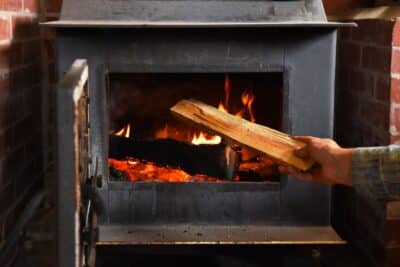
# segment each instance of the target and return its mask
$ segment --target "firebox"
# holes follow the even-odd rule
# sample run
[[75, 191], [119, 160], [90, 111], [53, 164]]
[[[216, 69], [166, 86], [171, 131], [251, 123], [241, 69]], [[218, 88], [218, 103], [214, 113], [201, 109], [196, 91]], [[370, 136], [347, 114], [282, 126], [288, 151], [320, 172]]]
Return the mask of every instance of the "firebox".
[[206, 74], [202, 73], [160, 74], [111, 74], [107, 75], [108, 87], [107, 91], [109, 131], [110, 135], [109, 150], [110, 180], [139, 181], [191, 182], [210, 181], [221, 182], [230, 181], [276, 181], [278, 177], [277, 166], [271, 160], [243, 148], [225, 144], [221, 137], [197, 130], [174, 119], [169, 109], [182, 98], [194, 98], [216, 106], [221, 110], [276, 129], [282, 129], [283, 79], [282, 73], [256, 73]]
[[197, 245], [341, 244], [345, 243], [330, 226], [331, 191], [329, 187], [304, 183], [278, 173], [274, 162], [250, 150], [226, 143], [222, 138], [193, 128], [173, 117], [169, 110], [178, 100], [194, 98], [246, 119], [295, 135], [312, 135], [332, 138], [333, 123], [336, 27], [352, 25], [328, 22], [320, 0], [287, 1], [204, 1], [198, 0], [170, 1], [103, 1], [101, 6], [92, 0], [64, 0], [60, 21], [45, 23], [57, 29], [58, 70], [61, 78], [57, 96], [58, 121], [59, 245], [60, 266], [74, 266], [80, 261], [87, 261], [91, 246], [142, 245]]

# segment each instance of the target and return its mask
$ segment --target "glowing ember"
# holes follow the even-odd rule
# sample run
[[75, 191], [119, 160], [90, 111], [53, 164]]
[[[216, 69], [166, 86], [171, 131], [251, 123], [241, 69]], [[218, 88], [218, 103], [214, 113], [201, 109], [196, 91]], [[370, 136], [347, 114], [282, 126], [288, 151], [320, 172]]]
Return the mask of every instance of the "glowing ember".
[[[109, 158], [108, 162], [112, 172], [111, 176], [118, 179], [118, 177], [131, 182], [210, 182], [225, 182], [230, 180], [224, 180], [200, 174], [192, 175], [176, 167], [160, 165], [135, 158], [129, 158], [120, 160]], [[238, 169], [240, 176], [236, 175], [233, 179], [233, 181], [249, 180], [254, 181], [266, 181], [279, 174], [276, 164], [267, 159], [261, 159], [256, 162], [245, 162], [241, 163]], [[251, 177], [257, 174], [256, 178]]]
[[131, 129], [131, 124], [128, 124], [120, 130], [114, 133], [114, 135], [119, 136], [125, 136], [123, 137], [128, 138], [130, 137]]
[[223, 181], [216, 178], [203, 175], [191, 175], [180, 169], [168, 166], [160, 166], [154, 163], [142, 161], [138, 159], [131, 158], [124, 160], [110, 159], [108, 161], [110, 167], [126, 176], [127, 179], [132, 182], [136, 182], [140, 181], [147, 182], [214, 182]]

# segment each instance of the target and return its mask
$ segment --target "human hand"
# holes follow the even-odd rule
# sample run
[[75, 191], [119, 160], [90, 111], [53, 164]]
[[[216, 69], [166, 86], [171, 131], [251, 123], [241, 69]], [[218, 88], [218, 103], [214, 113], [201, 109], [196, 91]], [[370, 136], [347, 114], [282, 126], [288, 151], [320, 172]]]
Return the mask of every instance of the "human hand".
[[307, 144], [305, 147], [295, 151], [296, 156], [304, 158], [311, 157], [317, 164], [306, 173], [292, 167], [286, 166], [279, 166], [279, 172], [289, 174], [300, 180], [330, 185], [335, 184], [352, 185], [351, 174], [351, 165], [353, 149], [348, 149], [342, 148], [334, 141], [330, 139], [324, 139], [308, 136], [299, 136], [294, 138]]

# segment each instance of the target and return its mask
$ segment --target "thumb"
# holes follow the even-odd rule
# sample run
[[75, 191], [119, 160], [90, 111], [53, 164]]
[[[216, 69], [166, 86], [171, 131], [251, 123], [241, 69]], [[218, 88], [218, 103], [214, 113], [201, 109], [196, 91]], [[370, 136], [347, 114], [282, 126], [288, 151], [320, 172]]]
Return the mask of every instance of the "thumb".
[[305, 158], [310, 156], [309, 155], [308, 146], [306, 145], [302, 147], [295, 150], [294, 153], [297, 156], [301, 158]]

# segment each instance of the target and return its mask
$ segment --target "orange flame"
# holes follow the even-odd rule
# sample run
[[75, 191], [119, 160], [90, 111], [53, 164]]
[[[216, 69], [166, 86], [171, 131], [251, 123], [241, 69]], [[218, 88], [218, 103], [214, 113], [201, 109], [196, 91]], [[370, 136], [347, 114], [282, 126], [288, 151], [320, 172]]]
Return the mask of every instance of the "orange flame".
[[[219, 102], [218, 109], [226, 113], [231, 113], [239, 117], [244, 118], [244, 117], [248, 118], [253, 122], [255, 122], [255, 118], [253, 110], [253, 103], [255, 99], [255, 96], [251, 90], [244, 90], [241, 95], [242, 106], [241, 110], [235, 113], [229, 110], [230, 103], [231, 87], [231, 83], [230, 79], [229, 74], [225, 74], [224, 81], [224, 93], [225, 91], [224, 99]], [[191, 140], [191, 143], [196, 145], [205, 144], [220, 144], [222, 140], [221, 136], [214, 135], [210, 135], [204, 132], [194, 133], [189, 131], [183, 132], [176, 129], [167, 124], [162, 128], [158, 129], [155, 133], [155, 138], [172, 138], [184, 141]], [[116, 135], [124, 135], [126, 132], [125, 128], [116, 133]]]
[[222, 102], [220, 102], [218, 108], [220, 110], [226, 113], [229, 113], [227, 109], [225, 107]]
[[224, 88], [225, 94], [225, 107], [229, 107], [229, 101], [230, 97], [231, 85], [230, 79], [228, 74], [225, 74]]
[[156, 131], [155, 136], [155, 138], [159, 139], [164, 138], [168, 138], [169, 136], [170, 131], [169, 128], [168, 124], [164, 124], [166, 125], [162, 128]]
[[114, 135], [118, 136], [122, 136], [126, 138], [130, 138], [131, 128], [131, 124], [129, 123], [120, 130], [114, 133]]
[[[243, 106], [241, 110], [234, 115], [243, 118], [246, 112], [247, 112], [252, 122], [255, 122], [255, 118], [253, 110], [253, 103], [255, 99], [255, 96], [251, 90], [245, 90], [241, 95], [241, 101]], [[196, 145], [205, 144], [219, 144], [222, 140], [220, 136], [209, 136], [202, 132], [198, 134], [194, 134], [192, 139], [192, 143]], [[224, 87], [225, 95], [225, 99], [218, 104], [218, 109], [226, 113], [230, 113], [228, 109], [229, 105], [231, 89], [231, 82], [228, 74], [225, 74]]]
[[222, 139], [220, 136], [215, 135], [211, 136], [207, 136], [204, 132], [200, 132], [199, 134], [194, 134], [192, 139], [191, 143], [195, 145], [206, 144], [212, 145], [219, 144], [221, 143]]
[[252, 91], [245, 90], [242, 94], [241, 97], [242, 103], [247, 110], [249, 114], [251, 122], [255, 122], [255, 117], [254, 115], [252, 106], [255, 99], [255, 96]]

